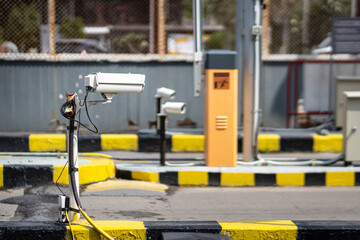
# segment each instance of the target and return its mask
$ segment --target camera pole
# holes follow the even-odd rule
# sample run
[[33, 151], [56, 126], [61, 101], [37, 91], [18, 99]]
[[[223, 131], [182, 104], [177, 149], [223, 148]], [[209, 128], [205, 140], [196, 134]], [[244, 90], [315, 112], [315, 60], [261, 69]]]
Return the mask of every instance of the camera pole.
[[[79, 107], [79, 101], [78, 96], [76, 93], [72, 96], [74, 100], [74, 104], [73, 109], [74, 113], [67, 121], [67, 141], [68, 157], [69, 165], [68, 169], [69, 181], [69, 186], [70, 200], [69, 198], [70, 221], [77, 221], [80, 217], [80, 212], [78, 206], [80, 202], [78, 198], [79, 194], [79, 187], [78, 154], [78, 136], [74, 133], [78, 128], [78, 124], [76, 121], [76, 116], [78, 112], [77, 110]], [[78, 194], [74, 194], [75, 191]]]
[[158, 129], [160, 136], [160, 164], [161, 166], [165, 166], [165, 162], [166, 144], [166, 136], [165, 127], [167, 114], [163, 114], [159, 113], [161, 114], [157, 114], [158, 120]]
[[[161, 106], [162, 98], [159, 96], [155, 96], [156, 102], [156, 117], [159, 113], [160, 115], [161, 110]], [[160, 131], [158, 127], [157, 128], [157, 131], [156, 129], [158, 136], [160, 133]], [[156, 126], [159, 126], [158, 125], [158, 116], [156, 119]]]

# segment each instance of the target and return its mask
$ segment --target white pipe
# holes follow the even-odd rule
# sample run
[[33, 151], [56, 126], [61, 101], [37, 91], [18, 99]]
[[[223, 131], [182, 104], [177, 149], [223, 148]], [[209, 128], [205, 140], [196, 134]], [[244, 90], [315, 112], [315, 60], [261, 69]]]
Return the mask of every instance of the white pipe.
[[201, 5], [202, 7], [201, 1], [203, 0], [193, 0], [193, 14], [194, 41], [194, 58], [193, 63], [194, 91], [194, 96], [196, 97], [200, 96], [201, 88], [202, 65], [203, 58], [202, 55], [202, 12]]
[[[80, 126], [79, 125], [77, 121], [77, 115], [79, 111], [80, 107], [78, 95], [76, 94], [75, 93], [74, 99], [75, 104], [74, 109], [75, 109], [74, 126], [75, 129], [70, 130], [70, 121], [72, 120], [68, 120], [68, 132], [67, 136], [69, 137], [69, 132], [73, 130], [73, 137], [67, 141], [69, 145], [67, 146], [68, 152], [68, 159], [71, 160], [70, 156], [71, 154], [73, 162], [71, 165], [69, 161], [69, 188], [70, 197], [69, 201], [70, 213], [70, 220], [72, 221], [76, 221], [80, 219], [80, 213], [76, 211], [76, 210], [79, 210], [78, 205], [76, 202], [74, 192], [76, 192], [78, 196], [80, 196], [79, 185], [79, 175], [78, 168], [79, 170], [78, 151], [78, 138], [76, 129]], [[75, 178], [74, 181], [76, 182], [74, 183], [75, 191], [73, 188], [73, 184], [71, 184], [71, 174], [70, 174], [74, 169], [70, 169], [70, 167], [73, 163], [75, 170], [74, 174]], [[72, 144], [72, 148], [70, 148], [69, 144]], [[70, 152], [70, 149], [72, 149], [72, 152]], [[71, 209], [74, 209], [75, 211], [72, 211]]]
[[[254, 52], [255, 58], [254, 62], [255, 60], [254, 66], [255, 64], [254, 79], [254, 110], [253, 115], [254, 113], [253, 137], [254, 135], [253, 142], [253, 147], [254, 153], [256, 156], [257, 152], [257, 139], [259, 126], [260, 122], [259, 117], [260, 119], [259, 113], [260, 115], [260, 72], [261, 58], [261, 54], [260, 47], [261, 49], [260, 37], [260, 33], [256, 32], [258, 33], [255, 33], [255, 54]], [[255, 5], [255, 27], [259, 30], [261, 23], [261, 7], [260, 0], [256, 0]]]
[[301, 161], [295, 161], [294, 163], [294, 160], [299, 160], [297, 159], [292, 160], [291, 162], [290, 159], [287, 159], [289, 161], [285, 162], [286, 159], [283, 159], [273, 160], [260, 158], [260, 160], [252, 162], [246, 162], [238, 161], [237, 163], [238, 165], [249, 166], [261, 165], [288, 166], [322, 166], [331, 165], [343, 159], [344, 155], [340, 153], [340, 155], [332, 159], [326, 160], [320, 160], [312, 159]]

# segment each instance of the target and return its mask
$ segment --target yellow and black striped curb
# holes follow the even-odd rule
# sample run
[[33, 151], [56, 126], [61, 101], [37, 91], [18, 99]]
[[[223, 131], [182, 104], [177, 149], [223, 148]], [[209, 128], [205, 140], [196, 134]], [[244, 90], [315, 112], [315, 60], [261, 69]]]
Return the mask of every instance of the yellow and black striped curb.
[[[206, 234], [207, 237], [212, 236], [225, 236], [230, 240], [243, 239], [251, 240], [266, 239], [305, 240], [326, 239], [338, 239], [336, 240], [360, 239], [360, 221], [301, 221], [279, 220], [277, 221], [243, 221], [239, 222], [227, 221], [96, 221], [97, 225], [110, 235], [116, 239], [128, 240], [132, 239], [147, 240], [154, 240], [161, 239], [166, 234], [173, 233], [179, 236], [191, 233], [196, 234]], [[65, 240], [71, 239], [71, 232], [68, 225], [54, 222], [25, 222], [0, 222], [0, 239], [42, 239]], [[84, 222], [77, 224], [72, 224], [72, 230], [78, 240], [95, 240], [102, 239], [99, 234], [89, 225]]]
[[[37, 165], [15, 164], [16, 165], [8, 164], [0, 165], [0, 188], [5, 188], [9, 189], [12, 188], [45, 184], [58, 182], [60, 184], [69, 184], [68, 173], [68, 167], [63, 165], [52, 165], [49, 161], [49, 165]], [[87, 157], [88, 162], [79, 165], [79, 184], [82, 185], [106, 180], [107, 179], [115, 177], [115, 169], [114, 162], [106, 159], [90, 158]]]
[[[342, 152], [342, 134], [330, 134], [325, 136], [314, 134], [290, 135], [268, 134], [260, 134], [258, 138], [258, 147], [260, 152], [290, 152], [299, 151], [304, 152]], [[155, 152], [159, 152], [159, 136], [148, 134], [103, 134], [99, 135], [79, 135], [79, 151], [84, 152], [121, 150], [126, 151]], [[45, 152], [66, 151], [66, 134], [26, 134], [24, 135], [4, 135], [0, 136], [0, 152]], [[168, 152], [204, 152], [204, 135], [196, 135], [176, 134], [174, 135], [167, 135], [167, 144], [166, 148]], [[242, 153], [242, 136], [238, 136], [238, 151]]]
[[179, 171], [174, 170], [161, 172], [153, 172], [125, 170], [117, 167], [116, 174], [117, 178], [137, 180], [162, 183], [163, 184], [177, 186], [215, 186], [232, 187], [255, 186], [360, 186], [360, 171], [335, 171], [313, 172], [266, 173], [246, 172], [235, 172], [191, 171], [187, 170]]

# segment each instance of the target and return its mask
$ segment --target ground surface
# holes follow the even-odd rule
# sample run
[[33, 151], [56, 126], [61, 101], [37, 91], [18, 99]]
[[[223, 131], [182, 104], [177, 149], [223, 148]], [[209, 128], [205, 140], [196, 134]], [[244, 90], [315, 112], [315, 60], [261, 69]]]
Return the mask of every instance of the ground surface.
[[[213, 187], [171, 187], [164, 192], [166, 186], [157, 184], [149, 185], [142, 182], [133, 182], [129, 185], [128, 181], [116, 181], [117, 188], [113, 185], [109, 188], [103, 187], [82, 191], [81, 200], [84, 210], [95, 220], [138, 220], [142, 221], [151, 220], [205, 220], [232, 221], [255, 220], [357, 220], [360, 212], [360, 189], [356, 187], [256, 187], [233, 188]], [[57, 196], [61, 192], [53, 185], [48, 185], [0, 192], [0, 220], [5, 221], [32, 220], [36, 221], [43, 220], [58, 220], [58, 201]], [[66, 193], [68, 188], [61, 188]]]

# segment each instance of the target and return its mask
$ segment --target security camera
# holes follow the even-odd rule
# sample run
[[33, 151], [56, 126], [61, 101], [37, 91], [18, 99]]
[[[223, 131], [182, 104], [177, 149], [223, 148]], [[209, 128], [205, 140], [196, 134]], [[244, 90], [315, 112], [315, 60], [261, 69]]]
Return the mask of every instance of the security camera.
[[104, 98], [110, 99], [118, 93], [139, 93], [143, 92], [145, 84], [145, 75], [141, 74], [111, 73], [104, 73], [98, 72], [100, 73], [93, 73], [85, 76], [85, 87], [89, 89], [92, 92], [98, 92], [102, 94]]
[[156, 93], [155, 98], [158, 98], [163, 97], [172, 99], [175, 98], [176, 91], [175, 90], [163, 87], [159, 88], [158, 87]]
[[164, 113], [182, 114], [184, 114], [186, 111], [186, 104], [182, 102], [166, 102], [166, 103], [162, 105], [162, 109]]

